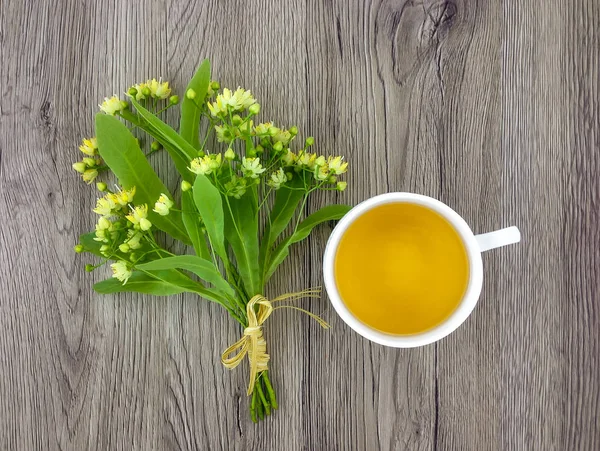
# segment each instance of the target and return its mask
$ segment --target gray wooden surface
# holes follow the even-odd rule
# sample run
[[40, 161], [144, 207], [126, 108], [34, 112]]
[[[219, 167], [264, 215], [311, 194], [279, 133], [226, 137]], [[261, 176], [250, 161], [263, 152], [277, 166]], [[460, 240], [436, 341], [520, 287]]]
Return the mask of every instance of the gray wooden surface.
[[[113, 2], [1, 0], [0, 263], [0, 449], [217, 449], [600, 450], [599, 410], [600, 406], [600, 119], [599, 112], [600, 6], [596, 0], [471, 1], [427, 2], [341, 0], [324, 2], [212, 1]], [[334, 329], [326, 333], [304, 316], [278, 311], [266, 328], [281, 407], [269, 420], [256, 426], [247, 419], [246, 370], [226, 371], [219, 362], [220, 352], [241, 333], [221, 310], [192, 296], [157, 298], [132, 295], [98, 296], [91, 285], [106, 274], [85, 274], [85, 260], [70, 250], [80, 234], [93, 226], [92, 208], [96, 194], [71, 171], [79, 139], [92, 133], [93, 115], [101, 98], [151, 76], [163, 76], [180, 91], [203, 57], [211, 58], [215, 77], [225, 86], [251, 88], [263, 105], [261, 117], [291, 124], [316, 137], [319, 149], [346, 154], [351, 164], [349, 189], [341, 198], [351, 204], [386, 191], [404, 190], [436, 196], [463, 215], [476, 233], [516, 224], [524, 235], [522, 244], [484, 254], [485, 285], [476, 311], [457, 332], [435, 345], [413, 350], [388, 349], [365, 341], [343, 324], [324, 298], [303, 305], [331, 320]], [[324, 227], [296, 248], [270, 288], [269, 294], [321, 284], [321, 257], [330, 228]], [[325, 205], [330, 195], [319, 194], [309, 208]], [[172, 188], [178, 183], [172, 174], [167, 181]]]

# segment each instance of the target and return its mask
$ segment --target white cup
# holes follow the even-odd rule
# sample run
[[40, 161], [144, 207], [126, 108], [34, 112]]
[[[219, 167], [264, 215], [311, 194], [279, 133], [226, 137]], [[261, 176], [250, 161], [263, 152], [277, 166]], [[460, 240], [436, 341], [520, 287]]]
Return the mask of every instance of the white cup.
[[[475, 235], [462, 217], [445, 204], [428, 196], [400, 192], [380, 195], [369, 199], [359, 204], [343, 217], [332, 232], [325, 249], [323, 266], [325, 286], [332, 304], [339, 315], [351, 328], [364, 337], [379, 344], [392, 347], [406, 348], [422, 346], [438, 341], [458, 328], [467, 318], [473, 310], [478, 300], [482, 288], [483, 274], [481, 252], [520, 241], [520, 232], [515, 226], [480, 235]], [[386, 203], [409, 203], [424, 206], [441, 215], [455, 228], [462, 240], [469, 260], [469, 281], [461, 302], [453, 313], [442, 323], [424, 332], [410, 335], [394, 335], [377, 330], [364, 323], [352, 314], [342, 300], [336, 285], [334, 270], [336, 254], [341, 238], [351, 224], [368, 210]]]

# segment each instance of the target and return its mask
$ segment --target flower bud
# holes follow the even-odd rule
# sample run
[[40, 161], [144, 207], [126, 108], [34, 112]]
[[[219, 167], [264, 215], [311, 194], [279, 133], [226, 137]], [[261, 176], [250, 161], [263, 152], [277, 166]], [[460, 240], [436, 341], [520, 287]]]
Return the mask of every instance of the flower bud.
[[296, 136], [298, 133], [298, 128], [296, 126], [292, 126], [289, 130], [289, 131], [292, 136]]
[[72, 165], [72, 167], [76, 172], [81, 173], [85, 172], [86, 168], [86, 166], [84, 162], [77, 162]]
[[314, 143], [314, 137], [308, 137], [305, 142], [306, 146], [312, 146]]
[[211, 86], [212, 89], [216, 91], [216, 90], [220, 89], [220, 83], [216, 81], [212, 81]]
[[146, 218], [141, 218], [139, 223], [141, 230], [145, 231], [149, 230], [152, 226], [151, 222]]
[[138, 260], [138, 254], [134, 252], [130, 254], [130, 260], [133, 264], [134, 263]]
[[250, 158], [253, 158], [257, 156], [255, 149], [250, 149], [246, 152], [246, 156]]
[[192, 185], [188, 182], [184, 180], [181, 184], [181, 190], [184, 192], [189, 191], [192, 187]]
[[121, 103], [121, 106], [123, 110], [125, 110], [129, 108], [129, 102], [128, 102], [124, 100], [123, 100], [119, 103]]
[[119, 246], [119, 250], [124, 253], [128, 253], [130, 249], [130, 247], [127, 243], [123, 243]]
[[101, 192], [103, 192], [107, 190], [107, 186], [106, 183], [102, 182], [98, 182], [96, 185], [97, 189]]
[[289, 172], [287, 172], [286, 175], [288, 181], [291, 181], [293, 177], [293, 173]]
[[95, 269], [94, 265], [90, 264], [86, 264], [85, 267], [85, 271], [87, 272], [91, 272]]
[[269, 146], [269, 142], [270, 143], [268, 139], [266, 138], [262, 138], [260, 142], [260, 145], [264, 147], [265, 147]]
[[96, 161], [92, 158], [85, 158], [81, 161], [88, 167], [92, 167], [96, 166]]
[[205, 156], [206, 155], [204, 151], [200, 150], [197, 153], [199, 158], [200, 156], [201, 158]]
[[134, 87], [130, 87], [128, 91], [128, 94], [133, 97], [135, 97], [136, 96], [138, 92], [136, 88]]
[[225, 159], [230, 160], [236, 159], [235, 158], [235, 153], [232, 148], [228, 148], [224, 155]]
[[150, 97], [151, 95], [151, 91], [148, 87], [144, 87], [142, 90], [142, 95], [145, 97]]
[[265, 151], [264, 150], [263, 146], [259, 145], [258, 144], [255, 148], [257, 154], [261, 154]]
[[179, 96], [175, 95], [174, 95], [169, 98], [170, 105], [177, 105], [179, 102]]
[[283, 145], [282, 143], [278, 141], [273, 145], [273, 149], [277, 152], [279, 152], [283, 150]]
[[278, 127], [272, 126], [270, 128], [269, 126], [268, 134], [273, 137], [274, 136], [280, 131]]
[[260, 109], [260, 106], [257, 102], [249, 107], [249, 113], [253, 115], [257, 115], [259, 113]]
[[186, 98], [192, 100], [196, 97], [196, 91], [190, 88], [186, 92]]
[[155, 141], [153, 141], [151, 145], [151, 149], [154, 151], [157, 151], [161, 149], [162, 147], [162, 146], [159, 142]]
[[345, 190], [347, 186], [347, 182], [343, 181], [339, 181], [341, 182], [337, 182], [336, 189], [341, 192]]
[[84, 246], [80, 244], [78, 244], [74, 246], [74, 251], [77, 253], [82, 253], [84, 250]]
[[242, 122], [242, 118], [237, 114], [236, 114], [232, 116], [232, 124], [235, 126], [237, 126], [241, 124]]
[[332, 183], [332, 184], [337, 182], [337, 177], [334, 175], [333, 175], [329, 177], [328, 182], [328, 183]]

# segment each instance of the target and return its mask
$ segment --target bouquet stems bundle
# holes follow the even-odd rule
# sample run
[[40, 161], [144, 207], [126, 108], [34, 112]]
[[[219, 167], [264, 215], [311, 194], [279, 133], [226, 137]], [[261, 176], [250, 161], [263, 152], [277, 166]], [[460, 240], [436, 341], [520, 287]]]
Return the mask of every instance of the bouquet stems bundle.
[[[116, 178], [114, 185], [99, 180], [96, 185], [102, 193], [94, 210], [98, 217], [95, 231], [82, 235], [75, 251], [93, 253], [102, 259], [99, 263], [85, 265], [88, 272], [110, 263], [113, 276], [93, 286], [98, 293], [135, 292], [164, 296], [188, 292], [221, 305], [243, 328], [242, 338], [223, 353], [222, 361], [227, 368], [234, 368], [247, 356], [250, 369], [248, 391], [251, 417], [255, 421], [278, 407], [276, 396], [268, 374], [269, 359], [261, 327], [275, 308], [289, 307], [307, 313], [325, 327], [326, 323], [319, 317], [289, 304], [302, 298], [320, 296], [318, 288], [285, 294], [271, 300], [264, 297], [265, 286], [289, 253], [290, 246], [306, 238], [317, 225], [326, 221], [340, 219], [350, 208], [343, 205], [329, 205], [306, 217], [303, 213], [310, 195], [318, 190], [343, 191], [347, 184], [337, 179], [348, 170], [342, 156], [325, 156], [310, 152], [315, 140], [309, 137], [297, 147], [297, 127], [286, 129], [269, 122], [254, 124], [261, 108], [249, 91], [223, 89], [210, 78], [210, 64], [205, 60], [189, 83], [181, 102], [166, 82], [151, 80], [131, 86], [124, 100], [116, 96], [105, 98], [95, 119], [95, 138], [84, 139], [80, 149], [85, 158], [72, 166], [88, 184], [110, 171]], [[180, 192], [171, 193], [155, 172], [147, 157], [158, 151], [167, 151], [181, 178]], [[163, 233], [187, 245], [192, 253], [177, 255], [165, 248]], [[179, 132], [161, 119], [162, 112], [181, 104]], [[145, 133], [153, 139], [145, 152], [132, 131]], [[207, 149], [207, 142], [216, 138], [221, 150]], [[259, 225], [262, 219], [265, 225], [261, 233]]]

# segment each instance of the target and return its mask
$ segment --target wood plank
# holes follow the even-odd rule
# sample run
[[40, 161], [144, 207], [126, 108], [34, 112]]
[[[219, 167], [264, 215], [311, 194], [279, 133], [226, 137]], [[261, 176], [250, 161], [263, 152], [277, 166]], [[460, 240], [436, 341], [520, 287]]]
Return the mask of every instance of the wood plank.
[[[1, 4], [0, 205], [0, 409], [0, 449], [599, 449], [600, 314], [597, 307], [600, 282], [600, 120], [598, 104], [600, 8], [594, 0], [513, 2], [352, 1], [286, 3], [260, 0], [241, 7], [231, 2], [138, 2], [6, 2]], [[202, 58], [210, 57], [215, 78], [224, 86], [251, 88], [261, 103], [261, 118], [297, 125], [304, 134], [314, 136], [320, 151], [346, 154], [351, 163], [348, 190], [338, 199], [353, 204], [379, 193], [404, 189], [437, 197], [461, 213], [477, 233], [515, 224], [522, 228], [522, 244], [486, 253], [484, 290], [474, 314], [457, 332], [435, 345], [409, 350], [390, 349], [369, 343], [344, 326], [325, 298], [301, 304], [331, 321], [333, 329], [325, 332], [308, 318], [291, 311], [276, 311], [265, 330], [272, 359], [272, 376], [282, 407], [266, 422], [254, 426], [247, 417], [246, 369], [224, 370], [219, 361], [222, 350], [240, 336], [240, 329], [217, 307], [188, 294], [167, 299], [133, 295], [99, 296], [91, 291], [92, 284], [107, 274], [83, 272], [86, 260], [70, 251], [79, 234], [93, 227], [92, 209], [96, 194], [71, 171], [79, 140], [93, 131], [93, 115], [101, 98], [151, 76], [163, 76], [180, 92]], [[321, 256], [332, 225], [324, 226], [295, 248], [270, 285], [268, 295], [322, 284]], [[151, 158], [171, 189], [179, 182], [164, 153]], [[311, 212], [337, 196], [320, 192], [309, 206]]]

